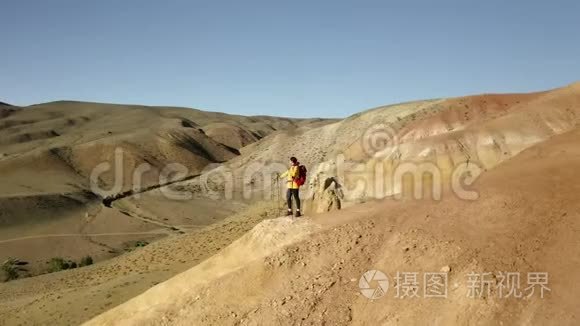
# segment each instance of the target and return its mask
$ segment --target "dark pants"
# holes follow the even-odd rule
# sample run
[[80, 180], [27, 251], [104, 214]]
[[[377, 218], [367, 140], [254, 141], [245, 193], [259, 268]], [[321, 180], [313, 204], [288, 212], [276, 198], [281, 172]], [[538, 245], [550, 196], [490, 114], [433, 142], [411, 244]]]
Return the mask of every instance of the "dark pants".
[[288, 210], [292, 210], [292, 197], [294, 197], [296, 204], [297, 211], [298, 210], [300, 210], [300, 206], [299, 189], [288, 189], [287, 192], [287, 200]]

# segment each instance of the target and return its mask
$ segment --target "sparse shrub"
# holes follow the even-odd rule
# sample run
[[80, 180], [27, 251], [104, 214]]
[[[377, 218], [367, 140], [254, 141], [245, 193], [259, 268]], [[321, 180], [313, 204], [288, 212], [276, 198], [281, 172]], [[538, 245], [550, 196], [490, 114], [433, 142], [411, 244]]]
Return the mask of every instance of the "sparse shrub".
[[149, 244], [147, 241], [138, 241], [135, 243], [135, 247], [143, 247]]
[[79, 265], [81, 267], [91, 265], [93, 264], [93, 259], [92, 257], [87, 255], [88, 256], [83, 257], [80, 262]]
[[60, 257], [56, 257], [51, 259], [48, 263], [49, 263], [49, 272], [56, 272], [69, 269], [76, 268], [77, 266], [76, 262], [70, 260], [66, 260]]
[[48, 262], [49, 266], [49, 271], [51, 272], [55, 272], [66, 269], [65, 266], [68, 267], [64, 259], [59, 257], [54, 257], [56, 258], [53, 258]]
[[[129, 241], [124, 243], [124, 251], [126, 252], [130, 252], [138, 248], [147, 246], [149, 243], [149, 242], [142, 240], [138, 240], [136, 241]], [[178, 231], [178, 229], [175, 230]]]
[[16, 259], [10, 258], [4, 262], [1, 267], [2, 274], [2, 281], [5, 282], [16, 279], [19, 277], [18, 270], [18, 265], [17, 267], [18, 262]]

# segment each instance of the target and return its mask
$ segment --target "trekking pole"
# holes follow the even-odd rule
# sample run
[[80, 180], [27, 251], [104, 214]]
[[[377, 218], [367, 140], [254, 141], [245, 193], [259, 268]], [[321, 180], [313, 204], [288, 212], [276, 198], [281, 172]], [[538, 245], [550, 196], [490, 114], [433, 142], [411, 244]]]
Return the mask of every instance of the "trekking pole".
[[[272, 179], [271, 182], [271, 198], [274, 202], [275, 200], [275, 209], [278, 210], [278, 205], [277, 201], [278, 201], [277, 195], [277, 190], [273, 189], [276, 187], [277, 183], [277, 179]], [[275, 190], [276, 192], [274, 192]]]
[[274, 181], [272, 178], [270, 181], [270, 200], [273, 201], [275, 200], [275, 197], [272, 191], [274, 189], [272, 189], [274, 185]]
[[278, 189], [277, 191], [278, 185], [278, 180], [277, 176], [271, 179], [271, 183], [270, 194], [271, 200], [275, 202], [275, 205], [276, 213], [279, 214], [279, 206]]
[[277, 206], [277, 215], [280, 216], [280, 190], [279, 183], [279, 179], [277, 176], [276, 181], [276, 186]]

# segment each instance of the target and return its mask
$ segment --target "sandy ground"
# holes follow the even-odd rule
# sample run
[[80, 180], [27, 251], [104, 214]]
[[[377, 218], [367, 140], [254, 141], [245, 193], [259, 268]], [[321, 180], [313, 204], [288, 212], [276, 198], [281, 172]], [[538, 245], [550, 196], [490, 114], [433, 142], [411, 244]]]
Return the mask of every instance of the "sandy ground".
[[0, 325], [36, 325], [43, 324], [66, 325], [76, 325], [139, 294], [150, 287], [192, 267], [226, 247], [249, 230], [263, 219], [276, 217], [276, 210], [271, 203], [257, 203], [225, 219], [182, 235], [174, 235], [152, 243], [146, 246], [91, 266], [33, 277], [0, 284]]

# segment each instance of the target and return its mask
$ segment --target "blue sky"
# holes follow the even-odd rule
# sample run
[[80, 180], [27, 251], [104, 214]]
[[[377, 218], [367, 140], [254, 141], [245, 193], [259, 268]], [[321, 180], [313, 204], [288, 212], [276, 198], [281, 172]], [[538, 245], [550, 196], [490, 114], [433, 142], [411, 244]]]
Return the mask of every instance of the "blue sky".
[[521, 92], [547, 89], [565, 85], [580, 79], [580, 1], [273, 1], [77, 1], [33, 1], [21, 0], [0, 2], [0, 101], [21, 105], [64, 99], [104, 102], [183, 106], [241, 114], [264, 114], [303, 117], [343, 117], [371, 107], [416, 99], [456, 96], [488, 92]]

